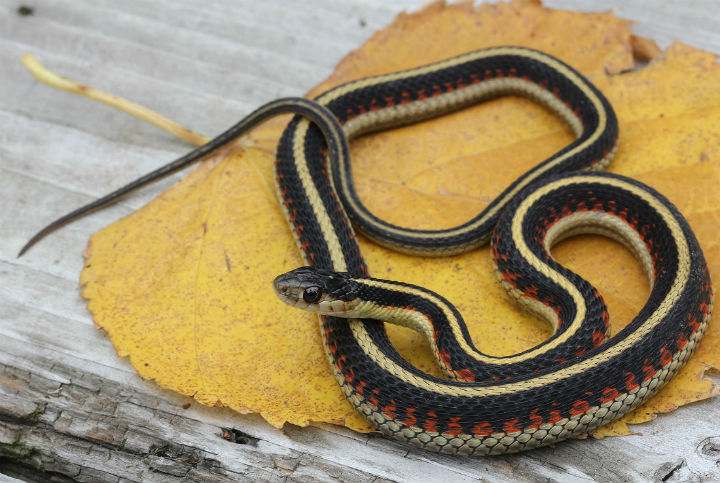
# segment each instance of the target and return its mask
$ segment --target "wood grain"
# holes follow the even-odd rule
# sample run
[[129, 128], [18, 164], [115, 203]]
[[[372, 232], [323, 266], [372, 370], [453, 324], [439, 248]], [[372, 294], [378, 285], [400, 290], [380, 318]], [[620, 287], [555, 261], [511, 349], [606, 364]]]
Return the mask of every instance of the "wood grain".
[[[37, 83], [19, 64], [23, 53], [28, 51], [62, 74], [134, 100], [204, 134], [218, 133], [259, 104], [279, 96], [302, 94], [328, 75], [341, 58], [405, 9], [419, 9], [422, 0], [387, 2], [379, 0], [234, 1], [104, 0], [69, 2], [58, 0], [27, 1], [33, 15], [18, 14], [19, 1], [0, 0], [0, 187], [4, 201], [0, 219], [0, 451], [0, 480], [117, 482], [124, 481], [464, 481], [682, 481], [720, 478], [720, 400], [697, 403], [634, 429], [643, 435], [605, 440], [578, 440], [526, 454], [494, 458], [462, 459], [421, 452], [383, 439], [330, 426], [274, 430], [258, 417], [202, 406], [139, 378], [125, 360], [118, 357], [108, 339], [95, 328], [76, 287], [84, 246], [92, 233], [145, 204], [174, 181], [164, 181], [60, 231], [18, 260], [14, 255], [31, 234], [47, 222], [187, 151], [189, 147], [148, 125], [107, 108]], [[597, 0], [548, 0], [548, 6], [591, 11], [620, 7], [616, 15], [638, 21], [634, 32], [656, 39], [662, 48], [674, 39], [720, 53], [719, 13], [713, 1]]]

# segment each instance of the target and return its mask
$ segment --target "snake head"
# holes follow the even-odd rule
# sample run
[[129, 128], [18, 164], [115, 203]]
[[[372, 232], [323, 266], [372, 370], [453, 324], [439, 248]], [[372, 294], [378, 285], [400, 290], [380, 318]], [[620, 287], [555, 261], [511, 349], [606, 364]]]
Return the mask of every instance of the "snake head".
[[336, 272], [309, 267], [302, 267], [278, 276], [273, 282], [273, 287], [280, 300], [294, 307], [324, 315], [332, 315], [342, 317], [353, 317], [356, 304], [352, 302], [356, 299], [356, 285], [348, 273]]

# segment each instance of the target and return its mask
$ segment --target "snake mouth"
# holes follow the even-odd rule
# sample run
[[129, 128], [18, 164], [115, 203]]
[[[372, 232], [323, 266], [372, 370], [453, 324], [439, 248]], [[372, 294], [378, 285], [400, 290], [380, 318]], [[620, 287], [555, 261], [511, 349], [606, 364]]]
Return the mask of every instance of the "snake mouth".
[[289, 276], [289, 274], [284, 274], [277, 277], [273, 280], [273, 288], [276, 294], [282, 301], [291, 305], [296, 306], [301, 303], [301, 291], [297, 284], [297, 280], [293, 277]]

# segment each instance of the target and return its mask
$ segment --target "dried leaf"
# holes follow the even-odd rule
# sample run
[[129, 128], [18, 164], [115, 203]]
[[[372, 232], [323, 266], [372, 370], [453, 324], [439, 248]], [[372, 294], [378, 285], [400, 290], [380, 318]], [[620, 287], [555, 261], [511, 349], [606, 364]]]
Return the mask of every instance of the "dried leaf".
[[[269, 285], [275, 275], [302, 264], [275, 198], [272, 173], [273, 149], [286, 120], [277, 120], [253, 132], [233, 154], [208, 161], [146, 207], [92, 236], [81, 281], [96, 323], [108, 333], [121, 356], [128, 356], [141, 376], [206, 403], [259, 413], [273, 425], [336, 422], [363, 432], [372, 429], [343, 398], [324, 359], [316, 317], [284, 306], [275, 297]], [[345, 58], [330, 78], [313, 90], [312, 95], [352, 79], [417, 66], [482, 47], [507, 44], [529, 46], [556, 55], [584, 73], [609, 97], [621, 121], [621, 148], [609, 170], [634, 177], [657, 188], [677, 204], [699, 236], [714, 275], [720, 270], [720, 245], [716, 236], [720, 210], [713, 198], [720, 180], [720, 123], [716, 122], [720, 99], [720, 69], [711, 54], [677, 44], [642, 70], [631, 71], [634, 65], [629, 23], [608, 14], [582, 14], [546, 9], [531, 0], [495, 5], [433, 3], [416, 14], [401, 14], [394, 23]], [[569, 130], [545, 110], [524, 99], [510, 97], [489, 102], [435, 120], [358, 139], [350, 145], [359, 193], [370, 209], [388, 221], [418, 228], [441, 228], [461, 223], [476, 214], [513, 179], [572, 140]], [[447, 296], [464, 314], [477, 347], [493, 355], [512, 354], [534, 346], [550, 336], [550, 328], [513, 305], [494, 278], [488, 248], [446, 259], [421, 259], [393, 253], [360, 238], [372, 274], [422, 285]], [[561, 243], [554, 251], [556, 258], [594, 283], [606, 297], [615, 333], [637, 313], [650, 291], [639, 265], [625, 249], [611, 241], [594, 237], [581, 237]], [[601, 434], [628, 434], [626, 423], [642, 422], [683, 404], [716, 395], [718, 390], [702, 376], [708, 367], [720, 367], [720, 331], [714, 320], [699, 350], [679, 376], [655, 398]], [[399, 351], [418, 368], [438, 374], [424, 340], [414, 332], [389, 325], [388, 330]]]

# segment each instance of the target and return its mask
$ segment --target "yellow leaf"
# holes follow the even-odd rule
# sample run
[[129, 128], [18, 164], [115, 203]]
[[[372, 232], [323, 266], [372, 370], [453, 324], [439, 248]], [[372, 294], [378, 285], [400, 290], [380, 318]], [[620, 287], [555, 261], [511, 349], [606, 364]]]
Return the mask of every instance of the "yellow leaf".
[[[272, 293], [270, 282], [278, 274], [302, 264], [275, 198], [272, 169], [274, 147], [287, 119], [273, 121], [253, 132], [228, 156], [217, 155], [144, 208], [92, 236], [81, 281], [97, 325], [106, 330], [121, 356], [128, 356], [141, 376], [207, 404], [260, 413], [271, 425], [335, 422], [363, 432], [373, 429], [343, 398], [325, 360], [316, 317], [284, 306]], [[312, 91], [311, 96], [348, 80], [421, 65], [479, 48], [507, 44], [529, 46], [556, 55], [588, 76], [608, 96], [620, 119], [621, 148], [610, 170], [648, 182], [676, 203], [698, 235], [714, 276], [720, 270], [720, 246], [716, 236], [720, 210], [714, 200], [720, 178], [720, 125], [716, 120], [720, 101], [720, 69], [711, 54], [677, 44], [640, 71], [633, 71], [633, 44], [645, 58], [656, 53], [648, 43], [630, 36], [629, 23], [608, 14], [582, 14], [546, 9], [534, 1], [517, 1], [505, 5], [431, 4], [418, 13], [402, 15], [341, 62], [332, 76]], [[393, 223], [420, 228], [444, 228], [469, 220], [517, 176], [573, 140], [570, 131], [547, 111], [522, 98], [503, 98], [430, 121], [357, 139], [351, 145], [358, 192], [371, 210]], [[551, 335], [549, 327], [514, 306], [495, 280], [488, 248], [446, 259], [422, 259], [394, 253], [360, 238], [372, 274], [425, 286], [448, 297], [463, 314], [479, 350], [502, 356], [531, 348]], [[554, 249], [555, 258], [597, 285], [609, 306], [614, 334], [636, 314], [650, 291], [639, 265], [626, 250], [611, 241], [594, 237], [582, 237], [564, 242]], [[703, 374], [707, 367], [720, 367], [720, 332], [714, 320], [696, 356], [663, 392], [602, 434], [628, 434], [627, 424], [643, 421], [683, 404], [718, 394]], [[422, 370], [439, 375], [424, 340], [415, 332], [389, 325], [388, 330], [400, 353]]]

